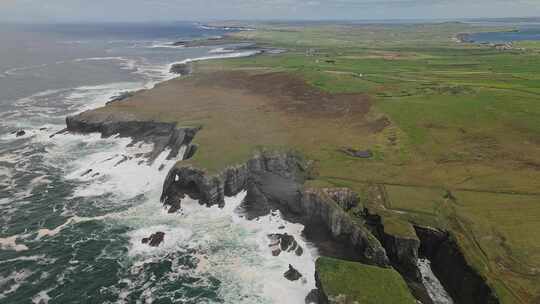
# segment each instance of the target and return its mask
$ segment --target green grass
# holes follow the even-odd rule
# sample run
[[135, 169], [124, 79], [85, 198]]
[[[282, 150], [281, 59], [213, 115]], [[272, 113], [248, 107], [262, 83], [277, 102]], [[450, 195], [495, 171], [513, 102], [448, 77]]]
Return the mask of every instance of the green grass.
[[383, 304], [393, 304], [397, 303], [404, 304], [412, 304], [417, 303], [409, 291], [407, 285], [401, 276], [393, 269], [371, 266], [355, 262], [351, 262], [324, 257], [320, 257], [316, 263], [316, 267], [322, 288], [329, 299], [345, 296], [345, 301], [338, 303]]

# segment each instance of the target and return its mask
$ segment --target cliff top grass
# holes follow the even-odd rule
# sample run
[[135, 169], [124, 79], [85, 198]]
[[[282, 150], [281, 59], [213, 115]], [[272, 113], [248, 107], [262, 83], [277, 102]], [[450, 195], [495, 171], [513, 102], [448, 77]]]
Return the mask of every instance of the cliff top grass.
[[[449, 229], [455, 234], [468, 260], [495, 288], [503, 303], [532, 303], [540, 297], [540, 249], [530, 236], [540, 229], [540, 52], [537, 44], [523, 42], [514, 50], [500, 51], [488, 46], [458, 43], [453, 38], [459, 33], [487, 30], [457, 23], [427, 25], [322, 25], [296, 26], [281, 24], [263, 25], [259, 30], [239, 33], [236, 38], [289, 49], [288, 53], [196, 63], [194, 75], [173, 80], [96, 111], [104, 114], [127, 113], [142, 119], [175, 122], [180, 126], [203, 126], [194, 141], [200, 147], [193, 159], [178, 165], [190, 164], [216, 174], [227, 166], [243, 163], [260, 149], [293, 149], [313, 161], [314, 177], [309, 186], [350, 188], [360, 194], [363, 203], [383, 217], [386, 231], [391, 234], [414, 237], [410, 223]], [[373, 157], [368, 159], [356, 158], [343, 152], [344, 148], [372, 151]]]
[[405, 281], [396, 270], [389, 268], [380, 268], [359, 263], [346, 261], [324, 257], [320, 257], [316, 263], [316, 268], [321, 286], [325, 293], [330, 298], [342, 298], [342, 303], [377, 304], [414, 304], [416, 301], [410, 292]]

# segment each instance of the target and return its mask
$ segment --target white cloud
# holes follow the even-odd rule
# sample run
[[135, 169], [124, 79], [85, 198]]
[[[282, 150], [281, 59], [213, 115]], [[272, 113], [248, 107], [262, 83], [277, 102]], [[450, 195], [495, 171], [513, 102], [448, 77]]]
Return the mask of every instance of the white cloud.
[[35, 20], [58, 21], [98, 20], [127, 21], [217, 19], [313, 19], [383, 19], [406, 18], [444, 18], [524, 16], [540, 16], [540, 0], [372, 0], [180, 0], [18, 0], [0, 0], [0, 20]]

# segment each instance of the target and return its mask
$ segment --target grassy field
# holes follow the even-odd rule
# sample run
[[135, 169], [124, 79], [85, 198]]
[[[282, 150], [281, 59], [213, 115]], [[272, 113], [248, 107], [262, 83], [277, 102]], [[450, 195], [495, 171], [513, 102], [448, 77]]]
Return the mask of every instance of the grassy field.
[[416, 303], [415, 298], [411, 295], [405, 282], [396, 270], [392, 269], [384, 269], [359, 263], [344, 261], [331, 258], [322, 258], [317, 259], [316, 268], [320, 275], [319, 279], [324, 287], [325, 292], [329, 298], [336, 298], [343, 297], [337, 303], [387, 304], [392, 304], [396, 303], [405, 304], [412, 304]]
[[[175, 121], [182, 125], [203, 125], [194, 141], [201, 147], [189, 163], [215, 173], [227, 166], [243, 162], [261, 148], [295, 149], [313, 162], [313, 176], [307, 185], [348, 187], [359, 193], [364, 204], [382, 216], [387, 233], [407, 236], [414, 233], [410, 223], [434, 226], [452, 231], [469, 261], [496, 290], [503, 303], [540, 303], [540, 247], [535, 239], [540, 229], [540, 43], [521, 42], [512, 50], [500, 51], [490, 46], [459, 43], [454, 38], [456, 34], [492, 30], [456, 23], [420, 25], [258, 25], [258, 30], [238, 33], [232, 39], [257, 41], [261, 45], [285, 48], [288, 53], [196, 63], [196, 75], [162, 84], [156, 89], [141, 93], [125, 102], [118, 102], [104, 109], [130, 111], [154, 120]], [[373, 151], [373, 158], [359, 159], [343, 153], [342, 148]]]

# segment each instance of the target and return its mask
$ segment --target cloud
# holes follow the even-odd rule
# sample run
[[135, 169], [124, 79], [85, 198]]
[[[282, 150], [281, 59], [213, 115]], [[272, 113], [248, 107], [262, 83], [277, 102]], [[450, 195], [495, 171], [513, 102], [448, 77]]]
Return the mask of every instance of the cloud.
[[93, 21], [141, 21], [219, 19], [385, 19], [408, 18], [446, 18], [540, 16], [539, 0], [374, 0], [195, 0], [45, 0], [0, 0], [0, 20], [39, 21]]

